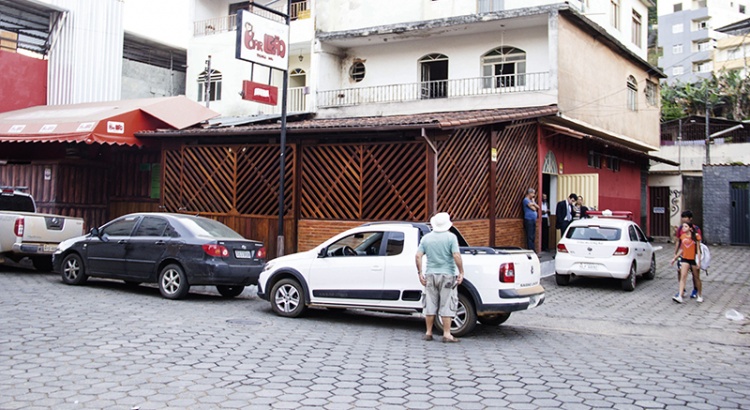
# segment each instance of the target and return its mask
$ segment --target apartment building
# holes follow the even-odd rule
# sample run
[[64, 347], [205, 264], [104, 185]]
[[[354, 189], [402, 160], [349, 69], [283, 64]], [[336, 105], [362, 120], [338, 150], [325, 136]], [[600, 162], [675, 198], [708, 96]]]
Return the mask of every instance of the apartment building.
[[658, 64], [668, 76], [667, 80], [670, 84], [675, 82], [692, 83], [704, 78], [709, 78], [714, 70], [714, 51], [719, 40], [726, 38], [726, 34], [716, 31], [721, 27], [746, 18], [750, 15], [750, 0], [663, 0], [658, 3], [658, 43], [662, 53]]

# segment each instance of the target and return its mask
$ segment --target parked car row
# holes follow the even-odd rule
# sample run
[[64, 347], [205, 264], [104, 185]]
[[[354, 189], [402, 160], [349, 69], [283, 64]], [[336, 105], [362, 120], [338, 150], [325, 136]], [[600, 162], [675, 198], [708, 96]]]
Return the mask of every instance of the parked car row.
[[[191, 286], [202, 285], [215, 286], [221, 295], [228, 298], [239, 296], [247, 285], [258, 285], [258, 296], [268, 301], [276, 314], [287, 317], [298, 317], [309, 307], [368, 310], [396, 313], [420, 313], [424, 297], [414, 264], [414, 256], [421, 238], [432, 230], [428, 224], [404, 222], [370, 223], [338, 234], [311, 250], [266, 261], [266, 252], [262, 242], [246, 239], [220, 222], [199, 216], [165, 213], [134, 213], [117, 218], [83, 235], [61, 241], [52, 255], [52, 267], [67, 285], [82, 285], [91, 277], [117, 279], [129, 284], [156, 283], [162, 296], [169, 299], [181, 299], [187, 295]], [[454, 226], [451, 231], [458, 237], [466, 276], [459, 287], [458, 312], [452, 323], [451, 331], [456, 337], [470, 333], [478, 322], [487, 325], [503, 324], [513, 312], [531, 309], [541, 305], [545, 298], [539, 259], [533, 251], [514, 248], [470, 247]], [[604, 215], [571, 223], [557, 247], [555, 266], [557, 284], [565, 287], [573, 276], [620, 278], [623, 289], [634, 290], [637, 275], [651, 280], [655, 275], [654, 248], [637, 224], [627, 219]]]

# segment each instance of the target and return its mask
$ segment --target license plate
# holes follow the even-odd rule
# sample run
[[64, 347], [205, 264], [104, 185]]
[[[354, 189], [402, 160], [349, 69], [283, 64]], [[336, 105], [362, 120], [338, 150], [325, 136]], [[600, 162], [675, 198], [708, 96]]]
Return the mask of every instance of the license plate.
[[254, 251], [246, 250], [235, 250], [235, 257], [239, 259], [252, 259], [254, 256]]
[[596, 269], [596, 265], [594, 264], [580, 263], [579, 265], [580, 269], [585, 270], [594, 270]]
[[58, 245], [46, 244], [44, 245], [43, 246], [43, 252], [50, 253], [54, 253]]

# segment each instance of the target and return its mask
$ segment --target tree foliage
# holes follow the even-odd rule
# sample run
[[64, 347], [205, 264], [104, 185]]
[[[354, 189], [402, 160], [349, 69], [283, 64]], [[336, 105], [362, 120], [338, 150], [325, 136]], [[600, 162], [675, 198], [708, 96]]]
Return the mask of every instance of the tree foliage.
[[707, 104], [710, 116], [739, 121], [750, 118], [750, 76], [743, 76], [737, 71], [721, 71], [718, 76], [713, 73], [711, 78], [695, 83], [684, 83], [678, 82], [672, 85], [663, 84], [661, 88], [662, 109], [661, 114], [663, 122], [691, 115], [704, 115]]

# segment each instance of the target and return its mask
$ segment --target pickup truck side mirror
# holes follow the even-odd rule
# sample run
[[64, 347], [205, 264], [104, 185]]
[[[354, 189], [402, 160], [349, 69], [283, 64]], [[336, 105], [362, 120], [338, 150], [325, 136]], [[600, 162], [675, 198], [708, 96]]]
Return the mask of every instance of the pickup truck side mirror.
[[319, 257], [317, 258], [324, 258], [328, 256], [327, 249], [328, 248], [322, 248], [319, 252], [317, 256]]

